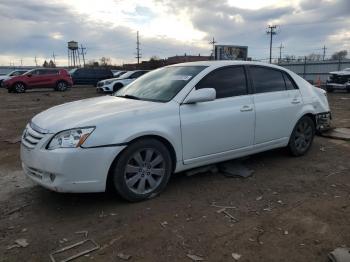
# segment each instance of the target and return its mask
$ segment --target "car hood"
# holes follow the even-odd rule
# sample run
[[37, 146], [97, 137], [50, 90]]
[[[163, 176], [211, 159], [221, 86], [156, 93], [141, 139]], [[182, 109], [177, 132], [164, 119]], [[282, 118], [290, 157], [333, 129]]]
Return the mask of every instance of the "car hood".
[[146, 101], [128, 99], [111, 96], [86, 99], [68, 103], [53, 107], [36, 115], [31, 122], [43, 132], [54, 133], [64, 130], [78, 127], [93, 126], [98, 126], [100, 122], [111, 121], [120, 116], [127, 114], [138, 114], [147, 112], [147, 109], [154, 107], [158, 103]]

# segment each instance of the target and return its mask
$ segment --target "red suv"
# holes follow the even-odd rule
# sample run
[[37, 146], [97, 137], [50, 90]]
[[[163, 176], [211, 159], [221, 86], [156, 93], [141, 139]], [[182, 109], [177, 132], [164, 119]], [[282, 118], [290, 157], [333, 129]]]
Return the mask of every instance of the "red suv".
[[22, 93], [26, 91], [26, 89], [39, 88], [53, 88], [57, 91], [64, 91], [73, 85], [72, 79], [69, 73], [64, 69], [33, 69], [20, 76], [13, 77], [3, 82], [3, 86], [8, 89], [8, 93], [14, 92], [18, 93]]

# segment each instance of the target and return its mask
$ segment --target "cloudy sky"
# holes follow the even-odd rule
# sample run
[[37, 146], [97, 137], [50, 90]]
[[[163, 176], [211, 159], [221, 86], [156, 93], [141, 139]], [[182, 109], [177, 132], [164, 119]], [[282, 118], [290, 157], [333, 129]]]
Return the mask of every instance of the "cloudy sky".
[[148, 59], [154, 55], [163, 58], [178, 54], [196, 54], [209, 55], [211, 48], [209, 41], [213, 37], [221, 44], [249, 45], [249, 55], [256, 59], [267, 59], [269, 39], [266, 33], [267, 24], [275, 24], [279, 25], [274, 41], [273, 56], [278, 57], [279, 51], [278, 46], [283, 43], [283, 55], [304, 55], [312, 53], [322, 53], [321, 48], [326, 45], [328, 55], [337, 50], [350, 49], [350, 0], [180, 0], [36, 0], [0, 0], [0, 65], [19, 64], [33, 65], [35, 55], [39, 63], [51, 58], [54, 51], [58, 65], [67, 65], [67, 41], [75, 40], [87, 47], [87, 60], [97, 60], [103, 56], [110, 57], [115, 65], [135, 61], [136, 31], [140, 31], [142, 59]]

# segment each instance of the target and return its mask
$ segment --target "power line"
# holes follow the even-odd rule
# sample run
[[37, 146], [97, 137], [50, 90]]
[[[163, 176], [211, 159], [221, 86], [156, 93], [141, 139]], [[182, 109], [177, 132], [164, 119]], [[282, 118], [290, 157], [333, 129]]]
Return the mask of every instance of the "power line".
[[216, 43], [214, 36], [212, 40], [212, 41], [209, 42], [209, 44], [212, 44], [212, 60], [216, 59], [215, 58], [215, 53], [214, 55], [215, 49], [215, 45], [217, 42]]
[[271, 35], [270, 36], [270, 54], [269, 58], [270, 56], [269, 62], [272, 63], [272, 43], [273, 35], [276, 35], [277, 34], [275, 30], [276, 30], [277, 26], [278, 25], [269, 25], [268, 28], [267, 34]]
[[136, 52], [137, 63], [139, 66], [141, 56], [140, 49], [141, 51], [140, 46], [139, 35], [139, 31], [137, 31], [137, 37], [136, 48], [137, 54]]
[[86, 48], [87, 47], [83, 47], [82, 43], [81, 45], [81, 49], [80, 47], [83, 60], [83, 64], [85, 68], [85, 60], [86, 50], [85, 52]]

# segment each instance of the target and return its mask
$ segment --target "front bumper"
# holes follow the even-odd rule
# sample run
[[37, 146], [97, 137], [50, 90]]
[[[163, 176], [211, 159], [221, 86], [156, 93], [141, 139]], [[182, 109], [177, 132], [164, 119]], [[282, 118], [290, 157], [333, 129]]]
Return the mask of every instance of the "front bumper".
[[113, 92], [113, 86], [111, 85], [105, 85], [101, 86], [97, 86], [96, 90], [98, 91], [96, 92]]
[[331, 112], [324, 112], [316, 115], [316, 130], [320, 132], [329, 130], [331, 127], [331, 121], [332, 117]]
[[81, 148], [73, 148], [50, 150], [46, 150], [45, 147], [52, 135], [47, 135], [33, 149], [28, 148], [22, 142], [21, 147], [21, 157], [22, 165], [25, 175], [37, 183], [44, 187], [57, 192], [77, 193], [100, 192], [105, 192], [106, 185], [109, 169], [115, 158], [125, 147], [113, 147], [91, 148], [87, 149]]

